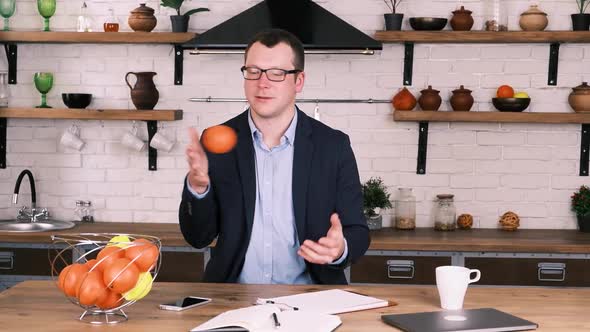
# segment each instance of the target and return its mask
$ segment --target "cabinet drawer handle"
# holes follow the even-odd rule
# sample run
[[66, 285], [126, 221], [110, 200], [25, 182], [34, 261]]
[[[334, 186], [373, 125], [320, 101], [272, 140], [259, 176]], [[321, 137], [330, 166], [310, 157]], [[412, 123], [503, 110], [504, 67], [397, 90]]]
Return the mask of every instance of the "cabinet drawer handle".
[[393, 279], [413, 279], [415, 270], [414, 267], [414, 261], [410, 260], [388, 260], [387, 262], [388, 274], [388, 278]]
[[566, 268], [566, 263], [538, 263], [538, 281], [560, 282], [565, 280]]
[[0, 252], [0, 270], [12, 270], [14, 266], [14, 253], [12, 252]]

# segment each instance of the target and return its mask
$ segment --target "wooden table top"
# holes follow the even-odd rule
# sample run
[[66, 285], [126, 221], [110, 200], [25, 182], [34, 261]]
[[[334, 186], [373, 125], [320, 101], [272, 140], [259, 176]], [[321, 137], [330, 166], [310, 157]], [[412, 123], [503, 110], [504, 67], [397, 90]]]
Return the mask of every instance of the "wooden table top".
[[[130, 320], [108, 328], [109, 331], [186, 331], [222, 312], [250, 305], [257, 297], [271, 297], [332, 288], [335, 286], [243, 285], [235, 284], [175, 283], [156, 283], [148, 296], [125, 309]], [[539, 324], [539, 331], [577, 332], [590, 330], [590, 320], [587, 315], [590, 293], [590, 289], [554, 288], [503, 288], [470, 286], [465, 299], [464, 307], [468, 309], [474, 308], [493, 307]], [[88, 331], [97, 332], [97, 327], [77, 320], [83, 310], [66, 299], [52, 281], [27, 281], [0, 293], [0, 318], [2, 329], [9, 331]], [[337, 329], [338, 332], [357, 331], [397, 331], [380, 320], [382, 314], [419, 312], [440, 310], [437, 289], [433, 286], [344, 286], [350, 289], [375, 297], [397, 302], [395, 306], [339, 315], [344, 323]], [[165, 311], [158, 309], [158, 304], [171, 301], [189, 295], [209, 297], [214, 300], [210, 304], [181, 312]]]
[[[521, 229], [514, 232], [510, 232], [497, 229], [486, 229], [458, 230], [450, 232], [436, 231], [432, 228], [420, 228], [410, 231], [385, 228], [377, 231], [371, 231], [371, 250], [443, 251], [458, 251], [519, 252], [562, 253], [590, 253], [590, 233], [583, 233], [576, 230], [551, 230]], [[176, 246], [189, 247], [180, 231], [178, 223], [112, 223], [98, 222], [80, 224], [72, 229], [58, 232], [63, 234], [70, 233], [112, 233], [145, 234], [159, 237], [164, 246]], [[50, 236], [53, 232], [21, 233], [0, 232], [0, 242], [13, 243], [51, 243]]]

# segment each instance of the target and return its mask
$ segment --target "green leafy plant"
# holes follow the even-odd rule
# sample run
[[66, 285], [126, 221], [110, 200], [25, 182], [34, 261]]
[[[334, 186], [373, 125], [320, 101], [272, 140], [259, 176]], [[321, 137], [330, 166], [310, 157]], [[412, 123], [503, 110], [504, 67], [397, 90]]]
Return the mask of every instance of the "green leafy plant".
[[198, 12], [209, 11], [211, 11], [207, 8], [202, 8], [204, 7], [193, 9], [192, 9], [183, 14], [180, 13], [180, 9], [183, 4], [184, 0], [160, 0], [162, 1], [160, 5], [166, 7], [172, 8], [176, 10], [178, 16], [179, 15], [189, 16]]
[[576, 0], [579, 10], [579, 14], [584, 14], [587, 8], [590, 3], [590, 0]]
[[[383, 0], [383, 1], [392, 12], [394, 15], [396, 12], [396, 10], [397, 6], [404, 0]], [[582, 1], [588, 1], [586, 0], [579, 0]]]
[[571, 197], [572, 210], [576, 212], [576, 215], [581, 216], [590, 216], [590, 189], [587, 185], [582, 185]]
[[390, 195], [387, 191], [387, 189], [380, 177], [372, 178], [362, 185], [363, 201], [364, 214], [370, 217], [376, 216], [375, 209], [378, 208], [382, 209], [387, 208], [391, 208], [392, 206], [389, 200]]

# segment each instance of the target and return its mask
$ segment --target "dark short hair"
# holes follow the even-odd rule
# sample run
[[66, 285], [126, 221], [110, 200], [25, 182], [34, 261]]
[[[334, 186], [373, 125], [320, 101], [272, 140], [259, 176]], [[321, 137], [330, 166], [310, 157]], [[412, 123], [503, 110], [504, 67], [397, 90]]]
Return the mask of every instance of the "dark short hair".
[[257, 33], [249, 43], [245, 51], [245, 61], [249, 50], [254, 43], [259, 42], [268, 47], [271, 48], [282, 42], [288, 45], [292, 50], [294, 58], [294, 63], [295, 69], [304, 70], [304, 47], [300, 40], [294, 35], [286, 30], [278, 29], [269, 29]]

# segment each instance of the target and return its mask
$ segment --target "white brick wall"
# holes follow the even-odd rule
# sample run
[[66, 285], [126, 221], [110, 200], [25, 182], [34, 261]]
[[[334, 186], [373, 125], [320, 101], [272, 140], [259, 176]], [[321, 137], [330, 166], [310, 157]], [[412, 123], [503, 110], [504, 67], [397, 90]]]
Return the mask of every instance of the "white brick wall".
[[[169, 45], [75, 45], [29, 44], [19, 46], [18, 85], [11, 85], [10, 105], [27, 107], [38, 104], [40, 98], [33, 85], [32, 76], [37, 71], [55, 72], [55, 85], [48, 97], [50, 106], [62, 107], [61, 92], [87, 92], [95, 95], [91, 107], [133, 108], [124, 78], [127, 71], [156, 71], [155, 81], [160, 92], [159, 108], [182, 108], [185, 120], [163, 123], [164, 130], [179, 142], [170, 153], [159, 152], [158, 172], [147, 171], [147, 153], [129, 151], [119, 144], [121, 135], [132, 127], [131, 121], [75, 121], [87, 146], [79, 152], [59, 146], [60, 135], [74, 122], [65, 120], [8, 119], [8, 168], [0, 171], [0, 219], [12, 217], [18, 208], [9, 203], [17, 174], [24, 168], [31, 168], [37, 180], [38, 204], [49, 208], [57, 218], [74, 219], [75, 200], [84, 199], [93, 201], [96, 220], [115, 222], [174, 222], [187, 165], [183, 154], [189, 125], [200, 129], [224, 121], [242, 110], [242, 104], [205, 104], [187, 102], [188, 97], [243, 97], [242, 83], [238, 70], [242, 63], [242, 55], [214, 55], [192, 56], [185, 52], [183, 87], [173, 85], [173, 59]], [[520, 214], [522, 228], [576, 228], [575, 218], [569, 208], [569, 196], [578, 186], [590, 183], [589, 178], [578, 176], [580, 125], [469, 123], [430, 123], [427, 175], [416, 175], [418, 125], [414, 123], [394, 123], [390, 105], [320, 105], [324, 122], [350, 135], [362, 179], [380, 175], [389, 187], [394, 200], [398, 186], [413, 187], [418, 201], [418, 226], [432, 226], [431, 213], [437, 193], [455, 193], [457, 213], [472, 213], [476, 227], [495, 228], [500, 215], [509, 210]], [[544, 44], [416, 44], [413, 85], [408, 88], [416, 95], [429, 84], [442, 92], [444, 110], [448, 110], [451, 91], [461, 84], [472, 90], [476, 101], [473, 111], [493, 111], [490, 100], [499, 84], [509, 84], [528, 93], [533, 98], [530, 110], [537, 112], [571, 112], [566, 100], [571, 88], [590, 78], [590, 45], [561, 45], [558, 86], [547, 87], [547, 66], [549, 46]], [[308, 77], [302, 98], [360, 98], [389, 99], [402, 87], [403, 45], [385, 43], [383, 52], [374, 56], [332, 55], [310, 55], [306, 58]], [[383, 28], [382, 15], [387, 10], [381, 0], [318, 0], [317, 2], [370, 35]], [[253, 0], [193, 0], [186, 7], [208, 7], [213, 11], [192, 16], [190, 30], [202, 32], [258, 2]], [[410, 29], [407, 18], [414, 16], [449, 16], [460, 2], [453, 0], [403, 1], [398, 11], [405, 13], [404, 29]], [[112, 4], [121, 24], [121, 31], [130, 31], [126, 23], [129, 11], [138, 5], [136, 1], [87, 0], [89, 13], [98, 31]], [[574, 0], [541, 1], [540, 8], [549, 13], [549, 30], [570, 30], [569, 14], [576, 12]], [[18, 1], [17, 15], [10, 20], [13, 29], [38, 30], [43, 25], [33, 0]], [[58, 1], [57, 14], [50, 19], [54, 30], [73, 30], [81, 1]], [[509, 29], [518, 29], [518, 15], [528, 7], [529, 0], [508, 0]], [[151, 0], [146, 3], [156, 10], [158, 21], [157, 31], [170, 31], [169, 9], [159, 7], [159, 1]], [[482, 26], [484, 1], [472, 0], [461, 3], [474, 12], [476, 30]], [[28, 204], [30, 197], [26, 181], [18, 204]], [[138, 123], [140, 135], [147, 138], [145, 123]], [[0, 70], [7, 70], [6, 57], [0, 57]], [[306, 112], [312, 113], [313, 105], [302, 104]]]

